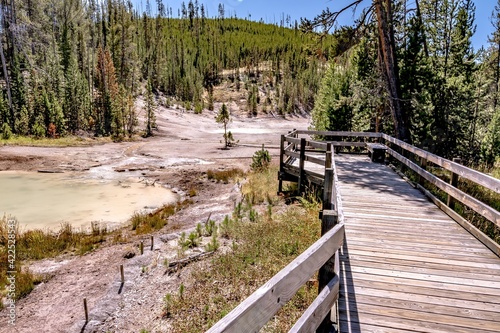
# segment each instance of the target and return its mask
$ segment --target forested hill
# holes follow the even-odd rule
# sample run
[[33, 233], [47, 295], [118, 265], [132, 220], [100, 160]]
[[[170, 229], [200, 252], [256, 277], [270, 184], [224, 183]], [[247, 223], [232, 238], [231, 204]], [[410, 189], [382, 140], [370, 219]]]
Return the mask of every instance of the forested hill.
[[[332, 63], [327, 72], [313, 112], [313, 122], [316, 129], [367, 131], [385, 131], [446, 158], [461, 157], [465, 163], [496, 163], [500, 168], [500, 0], [495, 0], [496, 5], [491, 17], [494, 32], [488, 37], [489, 43], [479, 50], [474, 50], [470, 38], [475, 34], [476, 20], [491, 20], [487, 17], [476, 17], [476, 8], [473, 0], [422, 0], [416, 1], [394, 0], [372, 1], [372, 6], [359, 18], [365, 18], [359, 25], [360, 41]], [[324, 11], [310, 25], [323, 25], [336, 17], [335, 12]], [[361, 1], [347, 1], [354, 5]]]
[[224, 9], [220, 8], [216, 18], [205, 18], [205, 9], [191, 1], [179, 11], [181, 18], [173, 18], [172, 9], [168, 9], [158, 0], [157, 16], [135, 11], [130, 2], [126, 4], [123, 0], [92, 1], [76, 0], [16, 0], [2, 2], [3, 9], [1, 58], [2, 62], [0, 104], [0, 131], [5, 137], [11, 133], [38, 137], [63, 135], [83, 131], [120, 138], [137, 131], [137, 119], [133, 101], [149, 86], [153, 93], [167, 96], [167, 101], [181, 102], [199, 112], [204, 108], [213, 109], [215, 87], [230, 79], [237, 90], [242, 89], [248, 101], [247, 111], [253, 114], [270, 111], [284, 113], [310, 110], [332, 48], [332, 36], [320, 41], [311, 34], [304, 34], [297, 28], [272, 25], [225, 17]]

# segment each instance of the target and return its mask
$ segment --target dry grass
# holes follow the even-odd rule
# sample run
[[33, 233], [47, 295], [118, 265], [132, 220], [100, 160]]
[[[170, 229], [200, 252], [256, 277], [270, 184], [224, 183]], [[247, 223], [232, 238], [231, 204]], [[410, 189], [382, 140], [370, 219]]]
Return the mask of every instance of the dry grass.
[[214, 180], [218, 182], [222, 182], [226, 184], [231, 180], [236, 180], [243, 177], [244, 173], [242, 169], [236, 168], [230, 168], [232, 169], [224, 170], [211, 170], [211, 169], [207, 171], [207, 176], [208, 180]]
[[250, 175], [247, 182], [243, 188], [242, 192], [246, 199], [246, 201], [253, 205], [267, 202], [269, 204], [274, 204], [278, 199], [276, 195], [278, 189], [277, 176], [278, 170], [278, 166], [274, 165], [266, 169], [252, 173]]
[[[211, 262], [198, 263], [199, 267], [193, 269], [191, 283], [186, 284], [181, 296], [168, 294], [168, 310], [164, 315], [172, 320], [173, 332], [203, 332], [214, 324], [319, 238], [320, 226], [318, 215], [319, 205], [314, 203], [303, 206], [290, 206], [282, 214], [259, 214], [253, 223], [249, 223], [246, 218], [239, 218], [255, 207], [248, 205], [234, 214], [233, 219], [228, 218], [220, 224], [221, 234], [230, 240], [232, 244], [231, 249], [212, 258]], [[270, 332], [287, 332], [317, 294], [317, 288], [312, 286], [304, 286], [288, 304], [263, 331]], [[272, 173], [276, 183], [276, 174], [272, 169], [261, 173], [253, 173], [248, 176], [248, 181], [243, 190], [256, 201], [264, 202], [270, 200], [277, 203], [275, 184], [270, 186]]]
[[132, 229], [138, 234], [146, 234], [158, 230], [162, 228], [168, 224], [168, 218], [173, 215], [178, 211], [192, 204], [192, 200], [184, 200], [184, 201], [164, 206], [160, 209], [153, 213], [146, 214], [136, 213], [132, 216], [131, 221]]
[[[68, 251], [73, 251], [78, 254], [82, 254], [92, 250], [105, 240], [108, 231], [97, 223], [92, 223], [92, 229], [91, 233], [86, 233], [74, 230], [70, 224], [62, 224], [59, 232], [54, 232], [47, 230], [31, 230], [23, 232], [16, 228], [15, 233], [15, 259], [16, 283], [15, 298], [18, 299], [24, 297], [29, 294], [36, 284], [43, 280], [43, 276], [34, 275], [28, 270], [22, 269], [24, 260], [36, 260], [55, 256]], [[7, 224], [8, 218], [4, 216], [0, 220], [0, 290], [4, 290], [7, 282], [6, 278], [8, 269], [8, 256], [7, 247], [9, 234]]]

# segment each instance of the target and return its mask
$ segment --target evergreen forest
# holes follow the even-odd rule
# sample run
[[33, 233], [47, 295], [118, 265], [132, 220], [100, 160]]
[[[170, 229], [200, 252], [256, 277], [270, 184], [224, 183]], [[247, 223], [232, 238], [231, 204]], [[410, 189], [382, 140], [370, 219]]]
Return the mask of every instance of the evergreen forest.
[[[312, 38], [288, 18], [279, 24], [268, 24], [225, 16], [224, 4], [220, 4], [216, 17], [208, 18], [203, 4], [191, 0], [177, 9], [167, 7], [159, 0], [154, 3], [147, 1], [146, 11], [140, 14], [133, 6], [131, 1], [117, 0], [2, 0], [1, 58], [2, 64], [0, 103], [0, 132], [4, 138], [14, 135], [41, 137], [55, 137], [84, 132], [97, 136], [109, 136], [118, 141], [140, 130], [147, 136], [152, 134], [154, 129], [154, 106], [157, 101], [167, 104], [177, 103], [198, 113], [205, 109], [214, 110], [214, 88], [228, 80], [249, 99], [246, 107], [250, 116], [266, 111], [281, 114], [300, 112], [310, 112], [332, 49], [332, 35], [322, 39]], [[138, 96], [144, 96], [146, 110], [138, 110], [135, 103]], [[138, 115], [147, 118], [145, 129], [138, 129]]]
[[[489, 44], [475, 51], [470, 40], [475, 32], [475, 3], [471, 0], [419, 0], [415, 1], [393, 0], [372, 1], [372, 5], [359, 15], [355, 28], [344, 28], [335, 32], [338, 38], [351, 40], [351, 47], [332, 61], [323, 79], [312, 115], [314, 128], [318, 130], [374, 131], [384, 132], [448, 158], [459, 156], [470, 164], [484, 163], [490, 165], [500, 162], [500, 109], [499, 104], [500, 56], [500, 0], [496, 5], [490, 21], [495, 30], [488, 38]], [[331, 11], [327, 9], [312, 21], [304, 20], [302, 25], [312, 30], [327, 23], [332, 25], [341, 11]], [[353, 8], [363, 1], [353, 1], [344, 10]]]
[[[487, 45], [477, 51], [472, 47], [471, 38], [475, 32], [475, 3], [471, 0], [366, 0], [368, 7], [360, 13], [353, 27], [333, 27], [338, 15], [361, 4], [363, 0], [356, 0], [341, 10], [331, 11], [327, 8], [314, 19], [292, 22], [288, 17], [273, 25], [227, 16], [222, 3], [214, 17], [208, 17], [203, 4], [191, 0], [176, 8], [166, 7], [162, 0], [147, 1], [145, 12], [136, 11], [130, 0], [1, 0], [1, 57], [0, 134], [5, 138], [10, 136], [55, 137], [84, 132], [119, 140], [143, 130], [146, 136], [154, 133], [154, 103], [179, 104], [198, 113], [205, 109], [214, 110], [214, 89], [229, 81], [246, 94], [248, 115], [270, 112], [283, 115], [301, 112], [312, 112], [312, 128], [320, 130], [382, 131], [445, 157], [459, 156], [470, 163], [479, 162], [493, 165], [500, 155], [500, 106], [498, 101], [500, 74], [500, 0], [496, 5], [490, 21], [494, 28]], [[144, 111], [136, 106], [137, 96], [144, 96], [146, 106]], [[138, 128], [138, 116], [147, 118], [146, 128]]]

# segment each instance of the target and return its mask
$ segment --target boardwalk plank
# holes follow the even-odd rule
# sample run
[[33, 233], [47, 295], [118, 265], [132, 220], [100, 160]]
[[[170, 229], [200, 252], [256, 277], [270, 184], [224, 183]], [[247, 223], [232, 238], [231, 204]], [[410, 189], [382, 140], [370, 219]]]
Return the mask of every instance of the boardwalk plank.
[[421, 193], [409, 185], [386, 166], [369, 162], [368, 157], [335, 155], [346, 226], [346, 242], [341, 253], [341, 279], [339, 307], [341, 332], [465, 332], [500, 332], [500, 259], [454, 221], [442, 212]]

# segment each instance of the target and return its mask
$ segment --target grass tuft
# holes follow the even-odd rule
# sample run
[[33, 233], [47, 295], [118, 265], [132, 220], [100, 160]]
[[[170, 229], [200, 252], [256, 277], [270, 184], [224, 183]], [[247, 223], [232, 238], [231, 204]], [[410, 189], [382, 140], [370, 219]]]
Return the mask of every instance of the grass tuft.
[[168, 218], [173, 215], [178, 211], [192, 204], [192, 200], [186, 200], [173, 204], [167, 205], [158, 210], [153, 213], [136, 213], [132, 216], [131, 221], [132, 230], [136, 231], [136, 234], [146, 234], [158, 230], [162, 228], [168, 224]]
[[[78, 254], [83, 254], [96, 248], [100, 243], [104, 242], [107, 234], [107, 229], [102, 227], [97, 223], [93, 223], [91, 227], [92, 232], [88, 233], [77, 231], [68, 223], [63, 223], [58, 232], [53, 232], [49, 230], [29, 230], [22, 233], [17, 226], [14, 231], [16, 242], [15, 246], [16, 254], [16, 260], [15, 264], [16, 274], [16, 289], [15, 298], [19, 299], [28, 295], [33, 289], [35, 285], [46, 279], [46, 277], [32, 274], [29, 270], [22, 269], [23, 261], [30, 260], [37, 260], [52, 257], [68, 251], [74, 251]], [[0, 290], [4, 290], [7, 282], [7, 278], [8, 264], [8, 255], [7, 250], [9, 234], [7, 224], [10, 217], [3, 216], [0, 220]]]
[[213, 180], [222, 182], [226, 184], [231, 180], [236, 180], [234, 179], [242, 178], [244, 175], [244, 171], [238, 168], [230, 168], [232, 169], [218, 171], [220, 170], [208, 170], [207, 172], [207, 176], [208, 180]]

